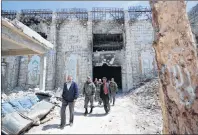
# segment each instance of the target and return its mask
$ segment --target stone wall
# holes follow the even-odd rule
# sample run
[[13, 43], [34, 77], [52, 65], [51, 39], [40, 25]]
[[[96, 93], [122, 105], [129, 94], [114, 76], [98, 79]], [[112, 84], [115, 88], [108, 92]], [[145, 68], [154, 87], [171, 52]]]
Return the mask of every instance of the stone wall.
[[23, 85], [27, 84], [28, 69], [29, 59], [27, 56], [21, 56], [20, 61], [20, 65], [19, 76], [18, 81], [19, 81], [18, 85], [21, 86], [25, 86]]
[[56, 87], [63, 87], [63, 84], [65, 80], [65, 76], [70, 75], [74, 76], [73, 77], [74, 81], [76, 81], [79, 86], [80, 90], [81, 90], [86, 79], [86, 76], [90, 75], [91, 77], [92, 75], [92, 61], [91, 57], [92, 57], [90, 41], [90, 33], [89, 35], [90, 27], [90, 22], [88, 23], [87, 21], [84, 25], [79, 21], [75, 20], [73, 21], [65, 21], [64, 23], [60, 24], [59, 28], [57, 31], [57, 62], [56, 66], [57, 70], [56, 75]]
[[19, 57], [15, 57], [11, 56], [9, 57], [5, 57], [5, 62], [4, 62], [0, 65], [2, 66], [2, 70], [1, 74], [3, 82], [1, 83], [3, 83], [2, 86], [3, 86], [2, 89], [3, 87], [2, 91], [4, 91], [6, 93], [11, 91], [16, 87], [18, 83], [19, 69]]
[[[144, 51], [148, 50], [152, 51], [153, 31], [152, 25], [150, 21], [142, 20], [138, 20], [134, 22], [131, 22], [129, 18], [129, 14], [126, 10], [125, 15], [125, 20], [126, 40], [126, 46], [125, 57], [126, 71], [125, 76], [126, 84], [123, 84], [127, 90], [128, 90], [136, 86], [140, 82], [141, 82], [142, 69], [144, 69], [144, 68], [142, 64], [142, 60], [141, 55]], [[154, 52], [153, 54], [150, 55], [154, 55]]]

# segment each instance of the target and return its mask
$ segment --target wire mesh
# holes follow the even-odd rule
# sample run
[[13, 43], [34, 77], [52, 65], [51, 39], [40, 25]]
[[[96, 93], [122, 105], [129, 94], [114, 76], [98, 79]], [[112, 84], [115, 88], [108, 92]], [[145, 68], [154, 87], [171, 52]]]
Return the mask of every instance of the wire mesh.
[[70, 8], [66, 9], [63, 9], [57, 10], [57, 19], [60, 20], [65, 20], [70, 19], [68, 20], [75, 18], [78, 20], [80, 20], [87, 21], [88, 19], [88, 13], [87, 9], [81, 8]]

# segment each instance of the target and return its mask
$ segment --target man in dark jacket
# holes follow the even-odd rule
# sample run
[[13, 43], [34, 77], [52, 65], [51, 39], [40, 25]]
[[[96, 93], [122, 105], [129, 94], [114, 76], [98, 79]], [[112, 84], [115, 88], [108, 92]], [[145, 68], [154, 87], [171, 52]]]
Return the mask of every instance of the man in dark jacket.
[[70, 117], [70, 126], [74, 125], [73, 124], [74, 114], [74, 106], [76, 99], [77, 101], [78, 95], [78, 88], [77, 84], [73, 81], [72, 82], [72, 77], [70, 76], [67, 77], [67, 82], [65, 83], [64, 84], [62, 96], [62, 100], [61, 115], [61, 123], [60, 128], [64, 128], [66, 123], [66, 115], [65, 111], [68, 104], [69, 105]]
[[106, 114], [110, 111], [109, 95], [110, 94], [109, 85], [106, 81], [107, 81], [106, 77], [103, 77], [103, 83], [100, 88], [100, 97], [103, 101], [104, 107]]

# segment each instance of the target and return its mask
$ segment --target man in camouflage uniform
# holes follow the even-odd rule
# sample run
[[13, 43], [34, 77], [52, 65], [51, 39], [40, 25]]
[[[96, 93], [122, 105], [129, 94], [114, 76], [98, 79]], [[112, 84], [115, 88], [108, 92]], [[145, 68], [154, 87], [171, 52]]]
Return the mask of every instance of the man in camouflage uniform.
[[94, 93], [95, 95], [96, 88], [93, 82], [92, 83], [91, 76], [90, 78], [88, 75], [87, 80], [84, 85], [83, 92], [84, 97], [85, 95], [85, 104], [84, 105], [85, 111], [84, 115], [86, 116], [88, 113], [88, 108], [87, 110], [88, 106], [89, 101], [91, 105], [91, 109], [89, 113], [92, 113], [93, 109]]
[[101, 105], [102, 101], [102, 99], [100, 97], [100, 88], [102, 84], [102, 82], [100, 78], [99, 81], [97, 81], [95, 85], [96, 87], [96, 92], [95, 97], [97, 102], [98, 100], [98, 104]]
[[96, 88], [95, 97], [94, 98], [96, 102], [97, 100], [97, 92], [98, 80], [99, 79], [95, 78], [94, 83], [94, 84]]
[[118, 87], [115, 81], [114, 82], [114, 78], [112, 78], [109, 85], [109, 88], [111, 92], [111, 94], [110, 99], [111, 97], [110, 101], [111, 103], [113, 99], [113, 107], [115, 103], [115, 97], [118, 90]]

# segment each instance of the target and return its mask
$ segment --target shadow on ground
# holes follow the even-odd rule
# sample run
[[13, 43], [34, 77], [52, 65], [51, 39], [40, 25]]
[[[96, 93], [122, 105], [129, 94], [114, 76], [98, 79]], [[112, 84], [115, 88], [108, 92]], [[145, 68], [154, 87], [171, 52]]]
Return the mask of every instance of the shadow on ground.
[[[85, 117], [102, 117], [107, 115], [104, 113], [100, 114], [89, 114]], [[74, 116], [84, 116], [84, 112], [74, 112]]]
[[76, 112], [75, 110], [74, 115], [75, 116], [84, 116], [84, 112]]
[[108, 114], [102, 113], [104, 114], [89, 114], [88, 117], [103, 117], [107, 115]]
[[41, 129], [45, 131], [51, 129], [58, 129], [59, 128], [59, 124], [50, 124], [45, 126]]
[[[41, 129], [44, 131], [51, 129], [59, 129], [59, 127], [60, 129], [59, 124], [50, 124], [45, 126]], [[71, 124], [67, 124], [64, 126], [69, 126]]]

